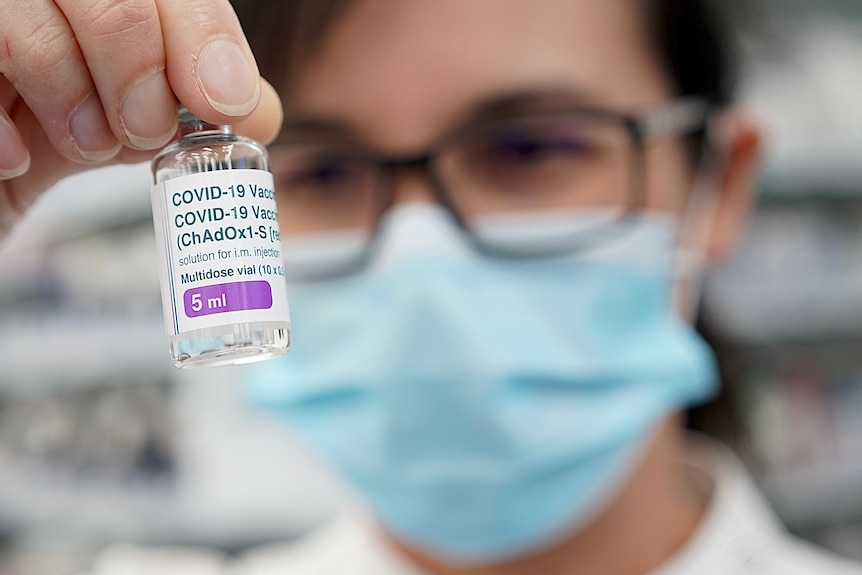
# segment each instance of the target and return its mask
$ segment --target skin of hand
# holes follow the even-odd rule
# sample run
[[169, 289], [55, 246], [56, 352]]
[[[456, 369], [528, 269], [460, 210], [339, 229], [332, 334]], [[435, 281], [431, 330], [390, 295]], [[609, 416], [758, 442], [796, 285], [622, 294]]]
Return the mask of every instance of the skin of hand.
[[279, 97], [268, 83], [261, 79], [253, 56], [229, 0], [0, 0], [0, 149], [0, 238], [41, 193], [61, 178], [100, 165], [146, 161], [176, 135], [178, 101], [207, 122], [236, 125], [237, 132], [268, 144], [278, 134], [283, 114]]

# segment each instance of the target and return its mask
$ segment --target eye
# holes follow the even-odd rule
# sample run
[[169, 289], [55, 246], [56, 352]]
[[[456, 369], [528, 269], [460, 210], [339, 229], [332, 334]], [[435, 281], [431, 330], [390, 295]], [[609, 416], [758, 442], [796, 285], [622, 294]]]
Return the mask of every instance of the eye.
[[559, 160], [570, 160], [590, 155], [592, 147], [586, 138], [571, 131], [548, 129], [506, 129], [487, 135], [484, 142], [479, 143], [474, 152], [474, 159], [489, 167], [503, 166], [528, 168]]
[[285, 183], [287, 187], [310, 187], [322, 189], [334, 189], [348, 186], [362, 179], [362, 169], [356, 161], [345, 158], [335, 157], [323, 157], [319, 158], [308, 159], [294, 166], [286, 176]]

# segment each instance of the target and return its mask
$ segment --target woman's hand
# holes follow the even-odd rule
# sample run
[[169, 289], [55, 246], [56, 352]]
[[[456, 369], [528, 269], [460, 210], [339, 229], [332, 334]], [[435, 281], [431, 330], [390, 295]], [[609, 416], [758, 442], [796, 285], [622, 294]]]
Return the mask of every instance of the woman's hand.
[[229, 0], [0, 0], [0, 183], [0, 235], [8, 229], [41, 192], [62, 177], [94, 165], [145, 160], [172, 139], [177, 129], [177, 99], [202, 119], [216, 123], [240, 124], [237, 130], [266, 143], [276, 135], [281, 123], [281, 106], [275, 90], [260, 79], [254, 59]]

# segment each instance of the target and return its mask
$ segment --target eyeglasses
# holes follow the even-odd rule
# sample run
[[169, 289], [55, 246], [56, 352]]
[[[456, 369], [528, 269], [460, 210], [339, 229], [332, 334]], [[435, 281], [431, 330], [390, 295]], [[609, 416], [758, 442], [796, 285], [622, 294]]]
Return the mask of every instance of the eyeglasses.
[[[496, 257], [524, 257], [558, 254], [600, 241], [603, 232], [635, 212], [644, 202], [644, 152], [646, 140], [659, 137], [693, 135], [706, 131], [710, 112], [710, 104], [700, 99], [682, 99], [639, 117], [594, 109], [555, 109], [473, 123], [450, 133], [424, 153], [408, 157], [389, 157], [361, 144], [328, 138], [296, 136], [270, 148], [283, 237], [321, 238], [328, 245], [340, 246], [326, 254], [327, 268], [349, 270], [361, 264], [375, 238], [382, 217], [395, 201], [395, 178], [402, 170], [423, 174], [438, 202], [447, 209], [479, 252]], [[561, 217], [535, 240], [505, 233], [511, 218], [547, 213], [593, 213], [595, 217], [573, 220], [570, 226]]]

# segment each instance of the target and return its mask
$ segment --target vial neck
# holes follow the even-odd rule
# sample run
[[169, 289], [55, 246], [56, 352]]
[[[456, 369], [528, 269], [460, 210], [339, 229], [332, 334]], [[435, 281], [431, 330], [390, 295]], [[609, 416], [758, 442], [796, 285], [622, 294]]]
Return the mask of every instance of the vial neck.
[[182, 137], [192, 134], [205, 132], [210, 133], [215, 132], [227, 134], [233, 133], [229, 125], [220, 125], [207, 122], [193, 115], [189, 110], [184, 107], [180, 107], [179, 112], [179, 136]]

